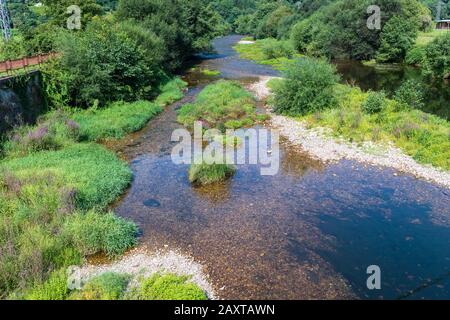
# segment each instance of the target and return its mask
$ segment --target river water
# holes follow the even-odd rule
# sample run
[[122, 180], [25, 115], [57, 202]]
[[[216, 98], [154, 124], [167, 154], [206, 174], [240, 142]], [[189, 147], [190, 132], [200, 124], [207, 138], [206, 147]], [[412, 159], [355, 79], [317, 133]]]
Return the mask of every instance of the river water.
[[[143, 130], [113, 147], [131, 162], [134, 178], [131, 188], [114, 209], [119, 215], [134, 220], [142, 230], [141, 244], [150, 251], [176, 249], [191, 256], [198, 262], [203, 264], [221, 298], [228, 299], [345, 299], [450, 298], [450, 191], [389, 169], [376, 168], [348, 161], [326, 166], [281, 140], [281, 170], [276, 176], [261, 176], [259, 165], [239, 165], [236, 175], [229, 181], [201, 188], [191, 186], [188, 180], [188, 165], [174, 165], [170, 156], [173, 145], [170, 141], [172, 131], [180, 127], [176, 120], [176, 110], [182, 105], [192, 101], [205, 85], [219, 78], [203, 77], [199, 71], [203, 68], [221, 70], [221, 78], [237, 80], [247, 83], [254, 81], [261, 75], [277, 75], [276, 71], [239, 58], [231, 47], [240, 39], [236, 35], [215, 40], [216, 54], [202, 56], [196, 63], [197, 69], [189, 72], [184, 77], [191, 84], [184, 99], [170, 106]], [[369, 276], [366, 271], [371, 264], [381, 268], [381, 290], [368, 290], [366, 282]]]

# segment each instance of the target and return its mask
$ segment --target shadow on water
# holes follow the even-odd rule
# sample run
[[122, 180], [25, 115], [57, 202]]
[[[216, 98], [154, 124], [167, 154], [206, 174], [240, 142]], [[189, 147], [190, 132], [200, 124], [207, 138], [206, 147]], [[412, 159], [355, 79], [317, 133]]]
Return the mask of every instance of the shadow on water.
[[[171, 106], [144, 130], [117, 148], [131, 163], [134, 174], [132, 187], [116, 208], [117, 213], [138, 223], [143, 232], [141, 243], [150, 251], [165, 248], [177, 248], [202, 263], [213, 281], [222, 299], [344, 299], [357, 297], [365, 299], [388, 298], [450, 298], [450, 284], [446, 276], [450, 271], [450, 197], [448, 191], [391, 170], [368, 167], [349, 161], [326, 165], [314, 160], [282, 139], [280, 172], [274, 176], [262, 176], [258, 165], [240, 165], [235, 176], [227, 182], [201, 188], [191, 186], [188, 180], [188, 165], [174, 165], [170, 156], [172, 131], [180, 126], [176, 121], [176, 111], [180, 106], [193, 100], [202, 87], [211, 81], [193, 70], [184, 77], [192, 85], [185, 98]], [[248, 82], [260, 75], [277, 74], [266, 68], [238, 58], [231, 47], [240, 37], [225, 37], [214, 42], [219, 57], [198, 62], [199, 67], [220, 70], [223, 77]], [[369, 291], [366, 286], [368, 265], [380, 265], [382, 272], [382, 291]]]

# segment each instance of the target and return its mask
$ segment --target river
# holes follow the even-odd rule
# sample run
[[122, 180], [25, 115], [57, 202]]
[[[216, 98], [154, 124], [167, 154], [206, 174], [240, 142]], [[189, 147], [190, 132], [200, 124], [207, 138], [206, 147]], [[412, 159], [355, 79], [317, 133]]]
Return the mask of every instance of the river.
[[[222, 299], [372, 299], [423, 298], [450, 299], [450, 191], [393, 170], [371, 167], [349, 160], [326, 166], [281, 140], [281, 170], [276, 176], [261, 176], [258, 165], [240, 165], [235, 176], [229, 181], [201, 188], [191, 186], [188, 180], [188, 165], [174, 165], [170, 156], [173, 145], [170, 141], [172, 131], [180, 126], [176, 121], [176, 110], [182, 105], [192, 101], [204, 86], [219, 78], [233, 79], [247, 83], [254, 81], [261, 75], [278, 75], [271, 68], [240, 59], [232, 47], [241, 37], [231, 36], [215, 40], [214, 44], [217, 54], [204, 55], [194, 64], [198, 67], [183, 76], [189, 83], [189, 90], [182, 100], [170, 106], [143, 130], [132, 135], [115, 147], [131, 164], [135, 178], [128, 192], [114, 208], [117, 213], [136, 222], [142, 230], [140, 242], [148, 251], [176, 249], [203, 264]], [[365, 271], [372, 264], [381, 268], [381, 290], [369, 290], [365, 282], [369, 276]], [[204, 76], [199, 72], [203, 68], [221, 70], [221, 76], [215, 78]]]

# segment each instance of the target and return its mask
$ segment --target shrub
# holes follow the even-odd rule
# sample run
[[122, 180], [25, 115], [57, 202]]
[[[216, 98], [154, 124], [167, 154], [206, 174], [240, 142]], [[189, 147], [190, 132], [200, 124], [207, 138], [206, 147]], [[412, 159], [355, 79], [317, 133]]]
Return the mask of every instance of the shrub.
[[262, 51], [265, 57], [265, 59], [275, 59], [284, 57], [286, 58], [290, 58], [295, 54], [294, 50], [291, 45], [288, 41], [280, 41], [273, 39], [268, 39], [262, 40]]
[[416, 46], [409, 50], [405, 58], [405, 62], [410, 65], [414, 65], [418, 66], [422, 65], [425, 58], [425, 47], [423, 46]]
[[396, 92], [394, 97], [395, 101], [399, 103], [405, 108], [412, 107], [410, 108], [420, 109], [424, 107], [424, 92], [421, 84], [412, 80], [406, 80]]
[[68, 288], [67, 276], [64, 268], [60, 270], [52, 273], [48, 280], [42, 284], [37, 286], [29, 291], [24, 298], [27, 300], [65, 300], [70, 292]]
[[288, 65], [285, 72], [285, 80], [274, 88], [274, 106], [275, 112], [290, 115], [302, 115], [318, 111], [335, 106], [337, 102], [335, 97], [333, 88], [339, 79], [334, 66], [322, 60], [311, 58], [303, 58], [295, 60]]
[[74, 300], [119, 300], [123, 298], [125, 292], [127, 287], [130, 280], [130, 276], [111, 272], [107, 272], [95, 277], [86, 283], [86, 284], [80, 291], [76, 291], [72, 293], [69, 299]]
[[200, 164], [192, 164], [189, 170], [189, 178], [190, 182], [195, 184], [202, 185], [212, 184], [213, 183], [223, 181], [230, 177], [235, 173], [235, 169], [232, 165], [222, 164], [218, 164], [214, 163], [210, 164], [204, 161]]
[[77, 213], [71, 216], [65, 224], [64, 231], [65, 235], [69, 238], [82, 253], [86, 255], [100, 252], [104, 252], [110, 256], [120, 255], [136, 244], [136, 238], [138, 230], [135, 224], [122, 218], [116, 216], [112, 213], [102, 214], [94, 211], [90, 211], [86, 213]]
[[156, 274], [142, 281], [138, 294], [138, 299], [143, 300], [207, 300], [207, 297], [204, 291], [195, 284], [188, 282], [189, 278], [185, 276], [178, 276], [171, 274], [164, 275]]
[[365, 113], [370, 114], [380, 113], [385, 107], [387, 102], [386, 99], [386, 95], [383, 91], [379, 92], [369, 91], [366, 101], [362, 104], [362, 108]]

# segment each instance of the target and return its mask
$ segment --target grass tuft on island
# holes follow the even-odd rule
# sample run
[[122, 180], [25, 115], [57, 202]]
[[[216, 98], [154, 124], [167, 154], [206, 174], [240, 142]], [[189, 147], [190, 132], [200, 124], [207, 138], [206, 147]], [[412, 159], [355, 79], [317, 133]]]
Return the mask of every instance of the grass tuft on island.
[[195, 185], [206, 185], [224, 181], [233, 176], [236, 170], [234, 166], [226, 164], [222, 164], [212, 163], [212, 161], [207, 161], [203, 160], [203, 162], [199, 164], [192, 164], [189, 170], [189, 181]]
[[256, 103], [254, 97], [248, 92], [237, 82], [220, 80], [204, 88], [197, 97], [194, 103], [185, 105], [178, 111], [178, 121], [187, 127], [191, 129], [196, 121], [201, 121], [206, 128], [215, 128], [223, 131], [226, 129], [236, 129], [247, 126], [252, 126], [257, 119], [256, 110]]

